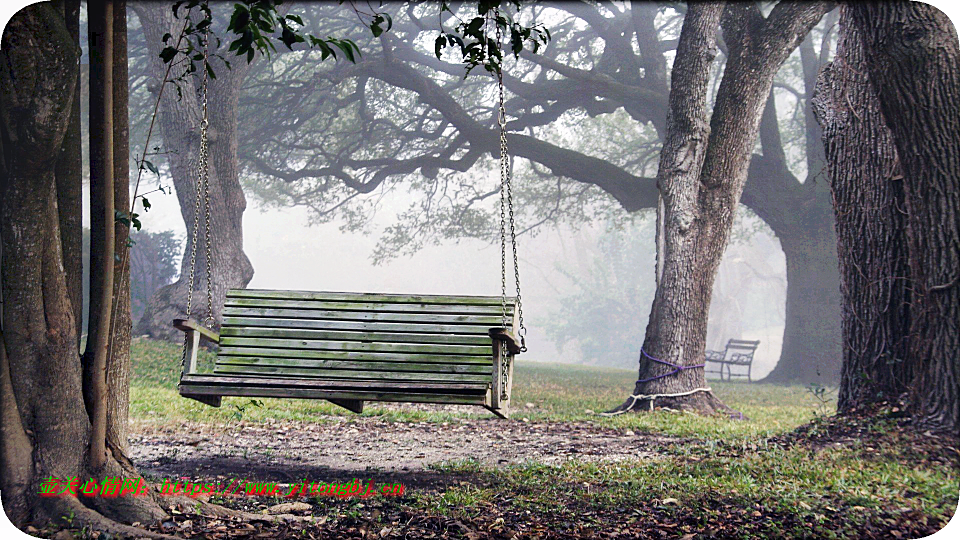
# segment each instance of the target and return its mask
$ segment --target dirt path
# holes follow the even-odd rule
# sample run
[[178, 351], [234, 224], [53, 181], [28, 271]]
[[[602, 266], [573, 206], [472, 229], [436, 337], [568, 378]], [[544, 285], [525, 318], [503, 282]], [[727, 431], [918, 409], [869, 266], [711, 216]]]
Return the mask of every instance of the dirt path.
[[587, 423], [531, 423], [493, 419], [460, 419], [442, 424], [422, 422], [387, 422], [374, 417], [354, 418], [328, 417], [326, 422], [316, 424], [285, 422], [258, 424], [243, 422], [224, 425], [196, 424], [154, 426], [134, 423], [130, 441], [131, 458], [143, 473], [156, 477], [192, 476], [199, 477], [230, 477], [261, 481], [294, 482], [304, 478], [322, 480], [379, 474], [393, 477], [418, 476], [430, 472], [431, 465], [472, 459], [486, 466], [531, 462], [555, 464], [571, 459], [592, 461], [632, 459], [657, 456], [659, 447], [677, 439], [603, 428]]

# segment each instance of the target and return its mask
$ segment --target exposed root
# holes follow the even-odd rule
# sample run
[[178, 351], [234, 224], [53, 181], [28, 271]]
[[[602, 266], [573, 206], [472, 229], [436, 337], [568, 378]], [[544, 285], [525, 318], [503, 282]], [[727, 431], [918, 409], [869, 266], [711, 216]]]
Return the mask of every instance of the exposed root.
[[742, 412], [734, 410], [727, 406], [709, 390], [679, 396], [659, 396], [654, 398], [644, 397], [636, 398], [632, 396], [627, 398], [624, 402], [612, 410], [601, 413], [605, 416], [613, 416], [629, 412], [636, 413], [663, 410], [690, 412], [706, 416], [725, 416], [737, 420], [744, 420], [748, 418]]
[[[153, 497], [124, 497], [110, 498], [94, 497], [85, 502], [96, 511], [108, 518], [123, 523], [152, 523], [167, 518], [168, 514]], [[135, 477], [139, 479], [139, 474], [134, 469], [132, 473], [122, 462], [108, 456], [107, 462], [101, 470], [90, 475], [94, 478], [116, 477], [123, 478]]]
[[291, 514], [263, 514], [231, 509], [202, 499], [177, 495], [179, 496], [164, 496], [163, 498], [168, 507], [175, 506], [183, 510], [189, 509], [203, 515], [220, 518], [237, 518], [244, 521], [277, 522], [304, 521], [311, 521], [313, 516], [299, 516]]
[[169, 540], [177, 539], [177, 537], [154, 532], [118, 522], [103, 515], [94, 510], [83, 505], [78, 499], [71, 497], [63, 497], [52, 500], [48, 505], [51, 521], [59, 525], [66, 525], [72, 528], [84, 529], [103, 532], [114, 536], [128, 538], [145, 538]]

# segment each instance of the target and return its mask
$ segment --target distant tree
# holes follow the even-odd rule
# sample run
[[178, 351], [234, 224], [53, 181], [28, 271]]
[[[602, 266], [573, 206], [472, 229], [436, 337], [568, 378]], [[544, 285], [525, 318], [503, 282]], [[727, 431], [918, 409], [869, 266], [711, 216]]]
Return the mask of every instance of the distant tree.
[[[338, 220], [350, 230], [366, 230], [387, 192], [410, 192], [412, 202], [386, 230], [372, 256], [376, 262], [413, 253], [422, 246], [467, 237], [495, 239], [494, 188], [488, 157], [497, 150], [495, 82], [486, 77], [463, 77], [463, 68], [445, 52], [438, 58], [432, 47], [437, 30], [431, 4], [410, 4], [395, 10], [393, 31], [381, 38], [357, 36], [364, 57], [355, 65], [318, 65], [311, 55], [296, 51], [256, 65], [246, 80], [237, 115], [242, 129], [238, 148], [246, 195], [271, 208], [305, 206], [312, 224]], [[524, 54], [505, 71], [508, 128], [515, 165], [519, 219], [525, 232], [559, 223], [574, 226], [656, 207], [656, 160], [664, 137], [669, 86], [669, 63], [687, 4], [644, 2], [553, 2], [529, 4], [523, 11], [524, 19], [549, 22], [553, 38], [542, 54]], [[820, 64], [832, 55], [832, 15], [807, 34], [777, 74], [761, 118], [760, 144], [753, 152], [741, 202], [766, 222], [776, 235], [786, 259], [787, 305], [782, 354], [771, 381], [834, 382], [840, 377], [839, 283], [830, 192], [822, 177], [822, 145], [817, 124], [811, 118], [809, 100]], [[304, 5], [304, 17], [318, 24], [317, 34], [359, 28], [349, 9], [330, 4]], [[718, 76], [730, 52], [722, 45], [711, 73]], [[443, 12], [445, 25], [457, 19]]]
[[643, 334], [649, 312], [647, 306], [653, 298], [654, 288], [652, 257], [654, 252], [653, 237], [653, 220], [641, 219], [636, 223], [628, 224], [621, 230], [610, 230], [601, 236], [595, 254], [584, 253], [586, 267], [580, 273], [584, 277], [577, 279], [563, 269], [558, 269], [570, 278], [570, 288], [558, 296], [559, 308], [543, 322], [548, 335], [561, 347], [571, 343], [577, 346], [584, 362], [590, 364], [622, 367], [633, 365], [637, 357], [636, 336]]
[[[729, 410], [706, 386], [703, 365], [709, 307], [717, 269], [731, 234], [734, 216], [747, 179], [753, 150], [760, 134], [761, 119], [777, 71], [793, 50], [830, 7], [828, 3], [781, 0], [765, 15], [756, 3], [690, 4], [685, 17], [672, 76], [666, 135], [660, 154], [657, 183], [664, 202], [662, 270], [643, 343], [639, 377], [632, 394], [616, 411], [644, 411], [656, 405], [707, 413]], [[709, 80], [721, 24], [728, 54], [712, 111], [708, 112]]]
[[161, 287], [172, 283], [179, 275], [179, 263], [183, 248], [182, 239], [178, 238], [172, 230], [154, 233], [146, 231], [138, 231], [130, 236], [134, 243], [130, 250], [131, 308], [133, 320], [137, 320], [142, 314], [151, 296]]

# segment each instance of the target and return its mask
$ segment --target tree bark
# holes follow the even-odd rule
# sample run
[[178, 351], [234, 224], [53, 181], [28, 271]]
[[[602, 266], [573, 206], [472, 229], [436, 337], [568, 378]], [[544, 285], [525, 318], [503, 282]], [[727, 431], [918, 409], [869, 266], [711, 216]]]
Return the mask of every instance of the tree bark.
[[[106, 378], [108, 387], [106, 441], [115, 458], [125, 454], [127, 449], [127, 425], [129, 409], [129, 393], [131, 364], [130, 343], [132, 330], [130, 288], [130, 261], [128, 241], [130, 234], [130, 225], [115, 222], [115, 251], [118, 255], [114, 270], [113, 315]], [[130, 167], [129, 144], [127, 17], [126, 0], [113, 0], [113, 151], [114, 203], [116, 209], [123, 212], [130, 212]]]
[[838, 403], [839, 412], [848, 413], [875, 403], [899, 399], [916, 375], [909, 359], [910, 312], [911, 293], [906, 237], [905, 198], [902, 172], [894, 141], [881, 113], [878, 98], [863, 67], [865, 60], [861, 34], [850, 19], [850, 10], [844, 7], [839, 24], [840, 34], [836, 59], [822, 71], [814, 103], [817, 116], [822, 127], [835, 210], [843, 301], [843, 368]]
[[[754, 6], [743, 4], [690, 5], [681, 32], [672, 78], [667, 136], [661, 153], [658, 182], [664, 201], [665, 247], [662, 279], [657, 288], [643, 346], [639, 377], [632, 395], [616, 411], [652, 409], [656, 405], [705, 413], [729, 411], [707, 388], [703, 370], [707, 318], [716, 271], [728, 241], [736, 208], [747, 179], [752, 150], [759, 132], [760, 122], [777, 69], [826, 10], [823, 3], [779, 2], [765, 19]], [[721, 13], [729, 54], [709, 127], [706, 107], [707, 87]]]
[[[109, 455], [99, 467], [91, 453], [91, 422], [85, 410], [83, 380], [74, 309], [64, 269], [57, 187], [63, 180], [57, 177], [57, 164], [72, 115], [77, 81], [79, 51], [64, 21], [64, 12], [47, 1], [23, 8], [7, 24], [0, 47], [0, 130], [3, 153], [3, 181], [0, 185], [0, 253], [2, 257], [2, 347], [0, 351], [0, 400], [3, 406], [0, 448], [0, 488], [3, 492], [3, 508], [18, 526], [31, 521], [60, 521], [65, 515], [75, 515], [73, 525], [124, 535], [158, 536], [108, 519], [104, 514], [131, 522], [151, 522], [165, 514], [151, 498], [91, 499], [98, 512], [84, 506], [75, 498], [39, 498], [37, 487], [42, 479], [52, 476], [64, 479], [130, 475]], [[83, 179], [78, 175], [72, 180], [79, 185]]]
[[[82, 333], [83, 309], [82, 207], [82, 184], [75, 181], [82, 176], [81, 89], [78, 70], [70, 120], [57, 162], [56, 172], [58, 205], [60, 220], [63, 260], [69, 294], [73, 308], [78, 340]], [[67, 28], [78, 50], [80, 49], [80, 0], [62, 0], [56, 8], [63, 11]]]
[[88, 346], [84, 356], [83, 385], [86, 407], [92, 423], [90, 462], [96, 470], [106, 463], [106, 394], [107, 358], [109, 353], [113, 304], [115, 260], [115, 234], [113, 116], [113, 2], [91, 3], [88, 28], [90, 47], [90, 188], [91, 212], [90, 301]]
[[[218, 327], [222, 319], [222, 308], [227, 289], [245, 287], [253, 277], [253, 267], [243, 251], [242, 216], [247, 204], [239, 179], [237, 164], [237, 106], [240, 86], [248, 70], [246, 63], [237, 62], [229, 69], [213, 61], [218, 77], [208, 83], [210, 165], [209, 169], [211, 246], [210, 261], [205, 256], [202, 239], [196, 250], [197, 291], [193, 300], [193, 316], [201, 319], [207, 316], [206, 297], [206, 268], [210, 263], [213, 326]], [[136, 328], [137, 333], [170, 340], [182, 339], [172, 327], [172, 319], [185, 316], [189, 288], [189, 255], [193, 249], [196, 208], [197, 159], [198, 155], [201, 111], [197, 95], [198, 86], [192, 77], [180, 82], [182, 94], [169, 87], [163, 92], [159, 119], [165, 151], [170, 152], [168, 162], [188, 235], [179, 281], [159, 289], [150, 300]], [[137, 4], [134, 8], [141, 21], [151, 54], [155, 88], [159, 91], [166, 67], [158, 56], [164, 33], [179, 34], [181, 22], [174, 20], [169, 9], [160, 5]]]
[[955, 432], [960, 425], [960, 263], [960, 92], [960, 45], [955, 28], [947, 16], [932, 6], [918, 2], [902, 3], [871, 3], [851, 4], [851, 19], [863, 36], [866, 69], [878, 95], [881, 110], [894, 139], [902, 163], [912, 294], [911, 307], [910, 361], [917, 364], [918, 373], [911, 390], [911, 399], [916, 415], [922, 424]]

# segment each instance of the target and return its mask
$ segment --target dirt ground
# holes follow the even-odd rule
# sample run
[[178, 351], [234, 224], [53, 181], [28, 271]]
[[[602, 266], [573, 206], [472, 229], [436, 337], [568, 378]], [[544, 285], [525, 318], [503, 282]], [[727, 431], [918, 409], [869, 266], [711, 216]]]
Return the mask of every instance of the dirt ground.
[[375, 417], [346, 418], [331, 416], [316, 424], [297, 422], [206, 424], [163, 425], [133, 424], [130, 440], [131, 459], [147, 477], [225, 477], [245, 480], [287, 483], [303, 480], [330, 481], [343, 478], [384, 476], [388, 479], [405, 478], [429, 482], [431, 466], [471, 459], [486, 466], [532, 462], [555, 464], [568, 460], [618, 460], [656, 456], [660, 447], [678, 439], [598, 427], [589, 423], [531, 423], [490, 418], [463, 418], [439, 424], [432, 422], [388, 422]]

